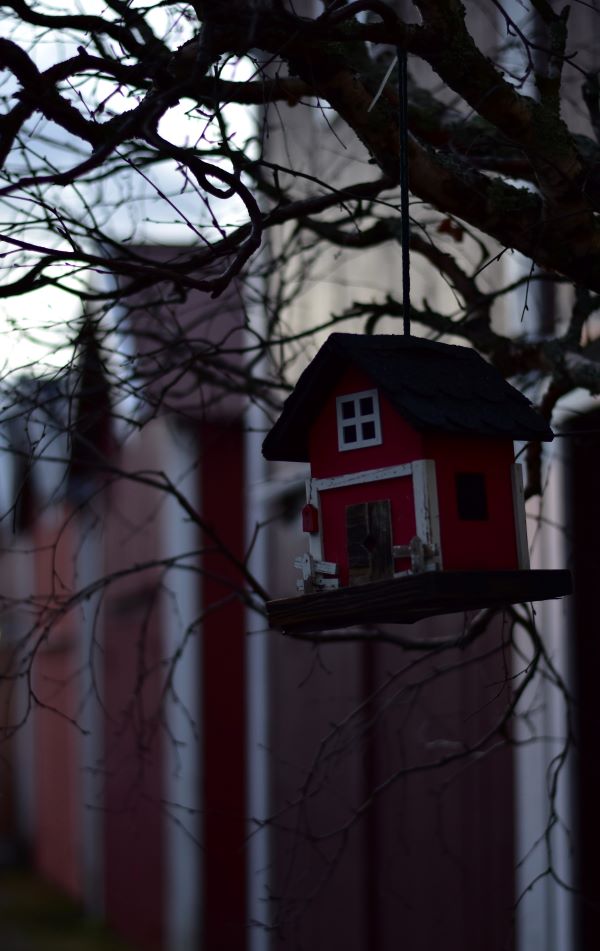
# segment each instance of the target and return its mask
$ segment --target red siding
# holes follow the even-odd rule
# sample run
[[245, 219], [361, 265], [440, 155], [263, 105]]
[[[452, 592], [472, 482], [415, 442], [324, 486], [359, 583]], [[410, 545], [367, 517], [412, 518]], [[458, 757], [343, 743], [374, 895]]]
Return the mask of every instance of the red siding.
[[[67, 615], [59, 613], [57, 621], [50, 627], [47, 638], [38, 651], [34, 665], [34, 691], [40, 705], [35, 708], [34, 728], [35, 758], [35, 804], [36, 814], [35, 865], [38, 872], [76, 898], [82, 898], [82, 876], [80, 846], [81, 820], [81, 784], [80, 735], [76, 725], [80, 708], [78, 669], [80, 665], [77, 640], [73, 628], [76, 619], [72, 613]], [[60, 602], [71, 590], [73, 578], [73, 521], [61, 532], [63, 510], [59, 510], [54, 524], [40, 522], [34, 535], [35, 559], [35, 594], [38, 604], [44, 604], [50, 613], [57, 609]], [[44, 623], [43, 615], [40, 619], [40, 628]]]
[[[245, 619], [243, 602], [235, 595], [242, 582], [239, 573], [229, 558], [216, 548], [213, 540], [206, 537], [203, 561], [203, 603], [206, 614], [202, 626], [204, 777], [204, 947], [213, 951], [244, 951], [246, 930], [245, 847]], [[201, 494], [204, 517], [216, 530], [223, 545], [237, 557], [244, 559], [244, 502], [243, 432], [240, 426], [204, 423], [201, 428], [202, 463], [201, 468]]]
[[139, 575], [137, 586], [125, 585], [115, 590], [108, 612], [105, 640], [105, 664], [104, 671], [106, 712], [105, 725], [106, 758], [105, 819], [105, 903], [107, 919], [115, 930], [143, 951], [158, 951], [163, 947], [164, 873], [164, 819], [160, 725], [161, 693], [162, 680], [159, 584], [156, 577]]
[[[488, 732], [500, 717], [508, 692], [501, 690], [511, 658], [500, 649], [502, 637], [499, 624], [464, 651], [404, 655], [396, 648], [374, 643], [320, 643], [317, 664], [313, 646], [290, 638], [273, 637], [273, 714], [272, 725], [273, 813], [284, 816], [274, 832], [273, 891], [280, 929], [273, 945], [280, 951], [311, 949], [323, 951], [512, 951], [514, 914], [513, 777], [510, 746], [433, 769], [431, 764]], [[465, 621], [456, 615], [411, 627], [414, 637], [458, 637]]]
[[423, 458], [423, 441], [421, 435], [402, 419], [383, 395], [379, 392], [383, 444], [376, 446], [340, 452], [338, 448], [336, 397], [374, 388], [369, 377], [356, 368], [349, 368], [331, 392], [320, 415], [311, 428], [309, 439], [309, 451], [312, 475], [316, 478], [333, 476], [351, 472], [400, 464]]
[[[162, 573], [154, 567], [129, 573], [109, 587], [103, 606], [104, 650], [98, 652], [103, 662], [104, 760], [100, 765], [105, 770], [104, 809], [104, 878], [106, 918], [112, 927], [141, 951], [158, 951], [163, 947], [165, 878], [165, 822], [163, 771], [163, 722], [164, 646], [162, 632]], [[160, 520], [156, 516], [162, 502], [161, 492], [127, 479], [114, 482], [107, 500], [105, 570], [113, 573], [161, 556]], [[165, 445], [159, 423], [147, 428], [142, 437], [126, 447], [120, 461], [126, 470], [155, 468]]]
[[600, 741], [600, 707], [598, 703], [598, 671], [600, 667], [600, 640], [598, 636], [598, 583], [600, 576], [600, 493], [598, 489], [598, 474], [600, 470], [600, 409], [574, 417], [570, 424], [569, 461], [567, 492], [570, 560], [574, 574], [575, 592], [572, 608], [572, 641], [573, 684], [576, 700], [574, 708], [575, 730], [575, 804], [579, 833], [575, 856], [575, 872], [580, 890], [580, 912], [579, 948], [592, 949], [600, 947], [600, 907], [596, 898], [600, 893], [600, 865], [598, 858], [600, 843], [600, 759], [598, 752]]
[[[513, 948], [514, 882], [513, 770], [510, 745], [501, 747], [492, 740], [476, 763], [473, 759], [399, 777], [375, 804], [371, 817], [373, 836], [370, 879], [374, 890], [371, 925], [375, 935], [362, 947], [399, 951], [509, 951]], [[371, 790], [409, 764], [435, 762], [453, 749], [475, 742], [498, 722], [510, 691], [501, 689], [510, 660], [509, 648], [501, 650], [502, 632], [497, 624], [465, 653], [451, 652], [433, 656], [411, 655], [412, 664], [399, 662], [397, 648], [376, 647], [372, 654], [373, 676], [367, 696], [372, 697], [368, 717], [373, 724]], [[437, 619], [411, 629], [411, 634], [424, 637], [456, 634], [462, 629], [462, 617]], [[392, 670], [394, 703], [381, 688]], [[410, 683], [423, 685], [410, 694]]]
[[[505, 570], [518, 568], [514, 521], [510, 467], [514, 460], [513, 444], [510, 439], [492, 439], [458, 436], [438, 433], [424, 436], [425, 458], [435, 459], [440, 515], [440, 529], [444, 569], [451, 570]], [[489, 518], [484, 521], [466, 521], [459, 518], [456, 501], [455, 474], [462, 472], [481, 472], [486, 480]]]
[[36, 660], [35, 694], [47, 707], [35, 709], [35, 780], [37, 835], [35, 841], [35, 867], [40, 874], [77, 899], [82, 898], [82, 873], [80, 857], [81, 795], [81, 766], [79, 758], [79, 733], [75, 725], [80, 709], [78, 691], [78, 664], [71, 644], [65, 643], [60, 649], [43, 651]]

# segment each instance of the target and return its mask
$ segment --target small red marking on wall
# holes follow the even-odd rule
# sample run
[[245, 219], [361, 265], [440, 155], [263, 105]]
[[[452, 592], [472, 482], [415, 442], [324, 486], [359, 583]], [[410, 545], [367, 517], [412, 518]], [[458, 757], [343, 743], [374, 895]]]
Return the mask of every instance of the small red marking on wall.
[[314, 505], [306, 504], [302, 510], [302, 528], [304, 532], [313, 534], [318, 532], [319, 528], [319, 524], [318, 511]]

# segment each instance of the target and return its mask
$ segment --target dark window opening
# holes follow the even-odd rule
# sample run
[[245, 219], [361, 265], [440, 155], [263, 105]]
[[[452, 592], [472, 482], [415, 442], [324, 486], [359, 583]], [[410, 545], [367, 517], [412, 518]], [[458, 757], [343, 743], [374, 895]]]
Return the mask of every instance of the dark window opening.
[[344, 444], [353, 443], [357, 441], [357, 433], [355, 425], [343, 426], [343, 432]]
[[481, 473], [457, 473], [455, 477], [456, 481], [457, 508], [460, 520], [479, 521], [488, 519], [488, 509], [485, 476]]
[[370, 421], [362, 424], [362, 436], [363, 440], [374, 439], [376, 435], [375, 424], [373, 421]]
[[342, 415], [343, 419], [350, 419], [354, 418], [355, 414], [355, 408], [354, 401], [347, 401], [341, 403], [342, 411]]

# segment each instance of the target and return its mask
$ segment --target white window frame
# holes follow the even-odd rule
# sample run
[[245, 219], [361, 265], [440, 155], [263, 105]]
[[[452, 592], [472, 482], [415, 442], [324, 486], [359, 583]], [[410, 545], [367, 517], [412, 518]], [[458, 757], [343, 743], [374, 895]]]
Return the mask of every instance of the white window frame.
[[[380, 445], [382, 441], [380, 410], [377, 389], [363, 391], [341, 395], [336, 398], [338, 445], [339, 451], [349, 451], [361, 448]], [[343, 434], [344, 426], [355, 424], [357, 438], [355, 442], [348, 444], [344, 443]], [[366, 414], [360, 412], [360, 400], [368, 397], [373, 400], [373, 412]], [[375, 433], [374, 437], [364, 438], [361, 434], [361, 426], [367, 422], [373, 422]], [[353, 402], [355, 411], [354, 418], [344, 419], [342, 415], [342, 405]]]

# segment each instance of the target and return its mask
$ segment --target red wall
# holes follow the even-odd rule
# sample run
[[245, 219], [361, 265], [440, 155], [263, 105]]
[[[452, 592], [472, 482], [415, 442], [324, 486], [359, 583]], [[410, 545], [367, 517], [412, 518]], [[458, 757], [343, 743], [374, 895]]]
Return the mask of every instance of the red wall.
[[[518, 568], [513, 508], [511, 474], [510, 467], [514, 460], [513, 442], [509, 439], [493, 439], [466, 437], [435, 433], [424, 436], [425, 457], [435, 459], [440, 515], [440, 529], [444, 568], [450, 570], [505, 570]], [[488, 502], [488, 519], [484, 521], [467, 521], [459, 519], [456, 501], [455, 474], [461, 472], [480, 472], [485, 476]]]
[[379, 394], [383, 443], [377, 446], [339, 452], [338, 447], [336, 400], [338, 396], [374, 388], [371, 379], [359, 370], [351, 366], [331, 392], [319, 416], [311, 428], [309, 439], [309, 451], [312, 475], [316, 478], [340, 475], [345, 473], [400, 464], [423, 458], [423, 441], [421, 435], [402, 419], [383, 395]]
[[35, 783], [37, 834], [35, 840], [35, 864], [37, 872], [77, 899], [82, 898], [81, 833], [81, 767], [79, 751], [79, 732], [75, 725], [80, 709], [78, 665], [72, 646], [66, 643], [56, 650], [45, 650], [37, 657], [34, 689], [39, 701], [47, 706], [37, 708], [35, 712]]
[[[34, 746], [36, 832], [34, 861], [38, 872], [77, 899], [82, 897], [81, 834], [81, 787], [80, 734], [76, 724], [79, 717], [80, 685], [78, 673], [80, 662], [75, 629], [76, 617], [58, 612], [56, 622], [49, 625], [45, 639], [39, 646], [33, 665], [33, 689], [38, 702], [34, 707]], [[67, 511], [58, 508], [54, 522], [40, 520], [34, 533], [35, 585], [36, 602], [41, 608], [39, 622], [41, 630], [50, 621], [60, 602], [71, 592], [73, 583], [73, 563], [74, 523], [70, 522], [65, 530], [61, 531]]]
[[162, 681], [159, 602], [157, 580], [139, 575], [135, 585], [115, 591], [115, 597], [110, 605], [105, 637], [105, 759], [106, 781], [104, 807], [105, 811], [105, 903], [107, 919], [117, 932], [142, 951], [159, 951], [163, 943], [164, 873], [163, 841], [165, 820], [163, 801], [161, 724], [160, 719]]
[[[510, 688], [502, 689], [510, 663], [509, 647], [503, 652], [500, 625], [465, 650], [426, 655], [374, 643], [322, 643], [318, 645], [275, 636], [271, 643], [273, 657], [271, 741], [273, 780], [273, 813], [282, 818], [274, 827], [273, 895], [278, 927], [273, 946], [281, 951], [298, 949], [368, 951], [513, 951], [514, 875], [513, 775], [510, 745], [492, 751], [493, 741], [478, 756], [435, 768], [431, 766], [488, 732], [500, 716]], [[457, 637], [464, 626], [463, 617], [437, 618], [410, 628], [414, 637]]]
[[569, 563], [574, 575], [575, 594], [570, 613], [571, 624], [570, 643], [574, 695], [577, 699], [573, 709], [574, 729], [574, 807], [579, 833], [575, 847], [574, 870], [580, 891], [578, 948], [600, 948], [600, 865], [598, 858], [600, 843], [600, 758], [598, 754], [600, 743], [600, 707], [598, 703], [598, 671], [600, 667], [600, 639], [598, 635], [598, 584], [600, 576], [600, 493], [598, 489], [598, 474], [600, 470], [600, 409], [573, 417], [569, 424], [568, 455], [569, 466], [566, 490]]
[[[165, 823], [163, 772], [163, 718], [164, 648], [162, 636], [161, 583], [165, 580], [158, 566], [131, 572], [110, 586], [103, 602], [104, 651], [99, 652], [104, 667], [101, 683], [104, 712], [104, 759], [100, 766], [104, 771], [104, 878], [106, 918], [111, 926], [141, 951], [158, 951], [162, 947], [164, 927], [165, 861], [164, 851]], [[111, 485], [105, 525], [106, 538], [105, 573], [124, 571], [161, 556], [160, 513], [164, 500], [161, 492], [123, 477]], [[126, 470], [155, 469], [165, 447], [161, 425], [149, 426], [138, 440], [132, 440], [119, 461]]]
[[[242, 584], [240, 573], [211, 537], [205, 534], [202, 564], [202, 602], [205, 613], [202, 626], [202, 647], [204, 859], [203, 947], [212, 951], [243, 951], [246, 941], [245, 847], [246, 843], [245, 794], [245, 606], [236, 593]], [[200, 488], [203, 517], [217, 533], [220, 542], [241, 561], [244, 557], [244, 478], [243, 433], [241, 425], [203, 423], [201, 427], [201, 454]]]

